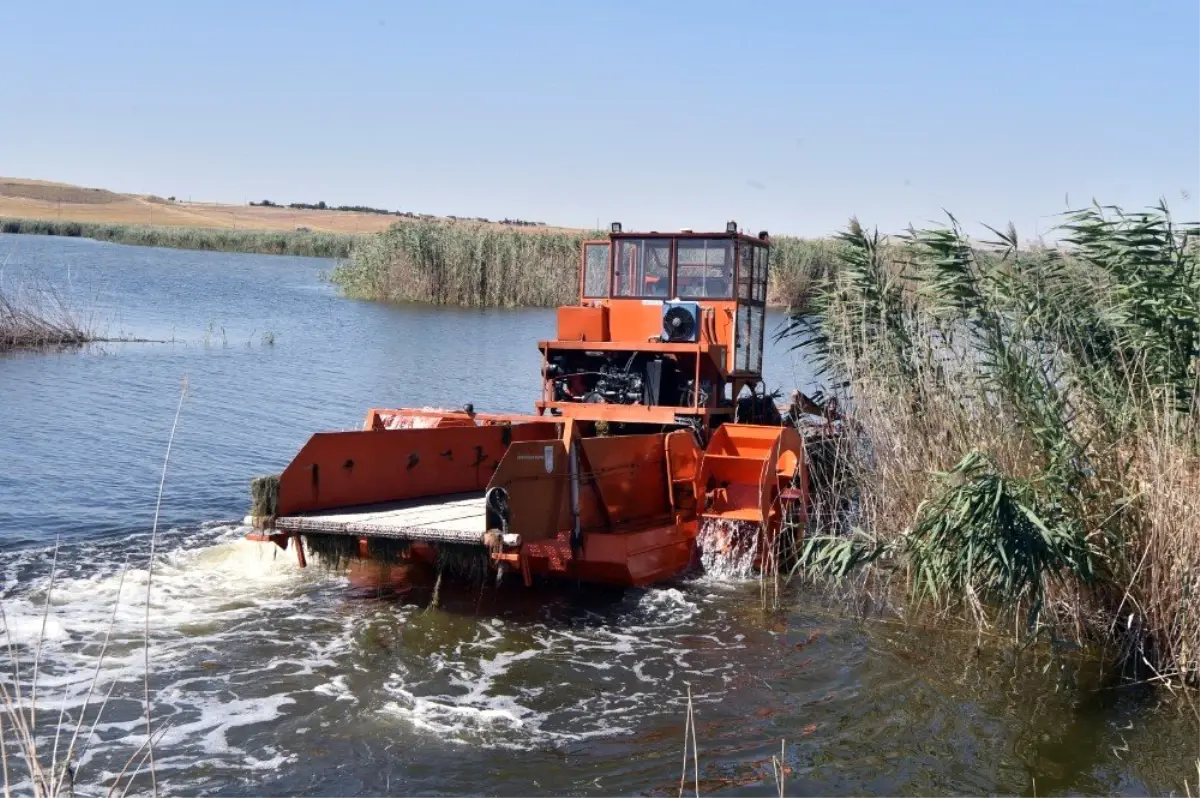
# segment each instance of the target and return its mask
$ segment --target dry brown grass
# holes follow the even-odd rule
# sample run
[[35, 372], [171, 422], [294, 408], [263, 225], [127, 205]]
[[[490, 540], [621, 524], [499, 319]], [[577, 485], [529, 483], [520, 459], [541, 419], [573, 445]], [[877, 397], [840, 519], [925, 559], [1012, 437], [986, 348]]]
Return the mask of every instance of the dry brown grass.
[[[384, 231], [397, 222], [416, 221], [403, 217], [347, 211], [297, 209], [199, 202], [171, 201], [152, 195], [124, 194], [66, 184], [15, 178], [0, 178], [0, 217], [92, 223], [273, 231], [293, 231], [300, 226], [316, 231], [343, 233], [375, 233]], [[559, 231], [567, 228], [543, 227], [512, 227], [491, 222], [491, 227], [529, 232]]]
[[32, 200], [45, 202], [93, 205], [120, 202], [123, 196], [104, 189], [87, 188], [45, 181], [38, 181], [9, 178], [0, 178], [0, 197]]
[[12, 290], [7, 294], [0, 286], [0, 354], [11, 351], [25, 349], [52, 349], [58, 347], [78, 346], [93, 339], [87, 327], [63, 302], [57, 292], [49, 288]]
[[[1128, 525], [1129, 549], [1136, 554], [1136, 561], [1128, 564], [1129, 572], [1112, 623], [1136, 634], [1140, 649], [1134, 652], [1141, 663], [1158, 669], [1164, 661], [1173, 662], [1195, 681], [1200, 663], [1200, 614], [1195, 610], [1196, 596], [1200, 589], [1200, 461], [1195, 454], [1200, 447], [1180, 442], [1200, 439], [1200, 427], [1182, 431], [1175, 428], [1181, 421], [1166, 411], [1149, 420], [1127, 451], [1119, 452], [1119, 459], [1128, 463], [1127, 489], [1139, 523]], [[1153, 679], [1169, 681], [1179, 673], [1155, 673]]]

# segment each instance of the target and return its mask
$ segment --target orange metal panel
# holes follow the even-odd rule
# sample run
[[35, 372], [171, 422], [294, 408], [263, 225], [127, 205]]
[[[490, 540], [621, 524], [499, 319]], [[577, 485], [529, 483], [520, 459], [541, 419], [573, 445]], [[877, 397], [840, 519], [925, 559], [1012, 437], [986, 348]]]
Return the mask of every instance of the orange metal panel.
[[574, 569], [580, 578], [634, 586], [650, 584], [675, 576], [687, 568], [691, 561], [694, 538], [673, 524], [656, 526], [628, 534], [592, 535], [588, 537], [583, 557]]
[[738, 456], [753, 456], [762, 457], [776, 443], [785, 428], [764, 425], [726, 424], [714, 433], [706, 449], [706, 454]]
[[[670, 517], [666, 480], [665, 435], [651, 434], [582, 439], [579, 443], [591, 470], [583, 475], [586, 481], [595, 483], [596, 491], [581, 490], [580, 513], [584, 529], [606, 529], [605, 509], [612, 525], [617, 526], [631, 522]], [[602, 498], [603, 508], [597, 506], [597, 492]]]
[[735, 371], [735, 342], [736, 302], [714, 302], [713, 325], [715, 332], [715, 342], [723, 346], [724, 350], [721, 361], [725, 372], [729, 373]]
[[570, 341], [604, 342], [609, 340], [608, 317], [608, 309], [604, 307], [560, 306], [557, 311], [557, 332], [559, 340]]
[[615, 533], [594, 533], [586, 536], [581, 557], [572, 559], [565, 533], [556, 540], [525, 546], [521, 556], [533, 574], [563, 577], [620, 586], [640, 586], [662, 581], [678, 575], [691, 565], [697, 526], [693, 522], [689, 524], [657, 524], [631, 531]]
[[662, 332], [662, 302], [654, 300], [612, 300], [609, 304], [609, 328], [610, 340], [642, 344], [652, 340], [657, 340]]
[[488, 488], [501, 487], [507, 492], [510, 511], [510, 531], [520, 534], [522, 539], [533, 541], [552, 539], [557, 535], [561, 518], [568, 463], [565, 446], [561, 440], [541, 440], [515, 443], [510, 446], [489, 484]]
[[703, 461], [703, 469], [718, 483], [744, 483], [757, 485], [762, 476], [762, 467], [765, 457], [741, 457], [722, 455], [706, 454]]
[[426, 429], [371, 430], [314, 434], [280, 475], [279, 515], [289, 515], [320, 510], [484, 489], [518, 428], [497, 426]]
[[661, 406], [625, 405], [576, 402], [537, 402], [540, 408], [560, 410], [563, 417], [574, 418], [583, 420], [659, 424], [669, 425], [674, 424], [677, 415], [697, 416], [702, 417], [733, 415], [733, 408], [701, 408]]
[[704, 515], [771, 524], [777, 498], [782, 487], [789, 482], [797, 466], [803, 466], [803, 441], [795, 429], [755, 425], [725, 424], [713, 434], [702, 460], [697, 479], [697, 491], [707, 494]]
[[[701, 335], [696, 343], [665, 343], [661, 341], [661, 303], [648, 300], [630, 299], [613, 299], [598, 307], [606, 307], [608, 316], [603, 339], [588, 337], [587, 342], [581, 342], [579, 335], [586, 331], [575, 322], [565, 323], [563, 313], [568, 307], [560, 308], [558, 341], [538, 341], [539, 349], [550, 349], [612, 351], [637, 351], [676, 353], [701, 351], [707, 353], [718, 366], [723, 375], [734, 370], [733, 353], [736, 303], [729, 301], [702, 302]], [[598, 308], [569, 307], [571, 318], [577, 311], [596, 312]]]
[[685, 430], [678, 430], [666, 435], [665, 440], [669, 503], [677, 518], [694, 518], [697, 508], [695, 485], [702, 454], [692, 433]]

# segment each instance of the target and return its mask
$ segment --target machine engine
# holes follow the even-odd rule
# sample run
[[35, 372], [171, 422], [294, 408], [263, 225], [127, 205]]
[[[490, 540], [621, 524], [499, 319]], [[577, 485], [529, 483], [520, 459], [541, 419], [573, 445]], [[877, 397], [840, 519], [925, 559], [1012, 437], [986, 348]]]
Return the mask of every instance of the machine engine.
[[[546, 364], [545, 375], [553, 384], [554, 401], [681, 407], [691, 406], [694, 400], [695, 387], [692, 380], [684, 378], [674, 358], [648, 353], [634, 353], [590, 351], [557, 355]], [[706, 379], [700, 387], [700, 402], [706, 402], [714, 387]]]
[[606, 365], [601, 367], [592, 391], [584, 397], [584, 401], [592, 403], [637, 404], [645, 400], [645, 381], [642, 374], [636, 371], [624, 370], [618, 367]]

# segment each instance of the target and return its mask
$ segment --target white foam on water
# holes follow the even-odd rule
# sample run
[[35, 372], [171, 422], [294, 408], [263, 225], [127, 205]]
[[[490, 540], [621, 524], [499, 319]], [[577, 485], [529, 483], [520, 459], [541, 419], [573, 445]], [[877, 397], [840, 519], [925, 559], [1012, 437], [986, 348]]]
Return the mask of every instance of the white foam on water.
[[[219, 526], [191, 535], [156, 560], [150, 604], [152, 699], [155, 729], [167, 729], [155, 749], [156, 771], [181, 779], [173, 785], [186, 792], [219, 776], [194, 774], [199, 761], [207, 773], [247, 772], [253, 780], [297, 761], [305, 738], [339, 736], [366, 711], [402, 734], [430, 742], [514, 750], [539, 749], [629, 733], [684, 701], [683, 681], [700, 678], [720, 687], [736, 676], [730, 649], [741, 647], [728, 628], [712, 632], [723, 611], [704, 592], [684, 586], [632, 591], [612, 605], [573, 612], [568, 617], [526, 621], [447, 616], [437, 631], [442, 647], [394, 647], [390, 641], [414, 621], [416, 610], [404, 604], [345, 600], [345, 579], [316, 569], [298, 570], [292, 552], [244, 540], [245, 528]], [[145, 538], [129, 539], [130, 565], [121, 579], [123, 550], [93, 563], [61, 556], [47, 627], [38, 699], [56, 710], [61, 701], [73, 718], [85, 709], [85, 698], [103, 639], [112, 624], [112, 636], [90, 713], [111, 685], [114, 697], [78, 765], [92, 781], [107, 773], [110, 779], [145, 739], [142, 693], [146, 601]], [[50, 552], [19, 552], [24, 562], [4, 570], [22, 576], [1, 594], [26, 667], [41, 626]], [[284, 740], [270, 731], [288, 717], [303, 721]], [[719, 696], [695, 688], [695, 701], [719, 700]]]
[[295, 703], [294, 699], [283, 695], [271, 695], [252, 699], [223, 699], [219, 697], [208, 697], [198, 700], [193, 696], [186, 698], [186, 710], [179, 714], [196, 715], [196, 719], [190, 722], [171, 725], [162, 736], [160, 745], [170, 748], [192, 748], [210, 758], [217, 755], [241, 752], [231, 748], [226, 735], [233, 728], [270, 722], [281, 716], [285, 707]]
[[3, 641], [6, 646], [10, 642], [16, 646], [34, 648], [40, 638], [49, 641], [60, 641], [68, 638], [67, 630], [57, 618], [47, 617], [44, 623], [40, 613], [35, 613], [29, 602], [24, 602], [25, 607], [19, 603], [12, 607], [6, 605], [4, 613], [7, 624], [6, 630], [0, 630], [0, 634], [8, 632]]
[[330, 697], [337, 701], [357, 702], [357, 699], [353, 692], [348, 685], [348, 680], [346, 674], [337, 674], [333, 678], [326, 682], [317, 686], [313, 690], [314, 693]]
[[259, 753], [267, 755], [267, 758], [260, 758], [250, 753], [243, 759], [243, 766], [252, 771], [272, 771], [280, 769], [284, 765], [296, 762], [299, 757], [295, 754], [282, 754], [272, 747], [268, 746], [260, 749]]
[[700, 523], [696, 541], [701, 551], [701, 561], [706, 579], [716, 582], [736, 582], [750, 579], [754, 574], [754, 567], [762, 537], [759, 524], [722, 519], [704, 518]]
[[531, 649], [520, 652], [498, 652], [491, 658], [477, 658], [474, 663], [438, 661], [433, 672], [449, 672], [448, 689], [440, 693], [422, 696], [417, 694], [408, 684], [402, 673], [393, 674], [384, 688], [395, 699], [383, 705], [382, 711], [405, 718], [415, 728], [433, 733], [452, 743], [521, 748], [524, 727], [538, 728], [544, 716], [521, 704], [516, 697], [495, 692], [495, 680], [508, 673], [512, 665], [536, 656], [539, 651]]
[[[229, 742], [229, 731], [269, 723], [282, 716], [296, 698], [282, 692], [264, 694], [259, 668], [273, 675], [310, 676], [318, 667], [335, 665], [335, 652], [310, 646], [297, 657], [294, 642], [263, 624], [278, 609], [304, 607], [305, 600], [296, 593], [309, 576], [295, 567], [294, 559], [275, 547], [244, 540], [245, 529], [228, 527], [211, 530], [155, 558], [149, 602], [152, 711], [156, 729], [166, 729], [157, 745], [156, 770], [171, 769], [173, 759], [193, 767], [198, 759], [263, 768], [282, 765], [281, 754], [255, 759]], [[1, 594], [8, 628], [0, 630], [0, 644], [12, 640], [21, 669], [21, 690], [28, 700], [35, 651], [40, 639], [42, 651], [38, 677], [39, 739], [43, 751], [50, 751], [60, 710], [67, 712], [59, 748], [65, 749], [80, 714], [85, 716], [77, 752], [77, 768], [91, 770], [90, 779], [128, 758], [145, 740], [144, 708], [140, 706], [145, 675], [145, 633], [148, 576], [143, 539], [125, 567], [111, 561], [80, 566], [78, 554], [70, 560], [60, 551], [58, 573], [53, 583], [44, 635], [42, 629], [50, 580], [47, 551], [15, 551]], [[285, 642], [289, 651], [256, 663], [231, 663], [226, 653], [243, 639], [242, 625], [254, 625], [254, 643], [268, 651]], [[48, 566], [35, 582], [25, 584], [15, 575], [42, 560]], [[164, 548], [174, 542], [170, 532], [160, 535]], [[98, 663], [101, 667], [90, 699], [88, 694]], [[98, 711], [103, 713], [90, 737], [88, 731]], [[101, 710], [110, 688], [114, 699]], [[110, 644], [100, 660], [106, 634]]]
[[[394, 698], [381, 707], [381, 713], [402, 719], [413, 733], [452, 744], [505, 749], [540, 749], [632, 732], [642, 719], [659, 715], [664, 711], [663, 690], [682, 674], [703, 671], [722, 685], [733, 666], [716, 636], [692, 637], [684, 644], [678, 634], [702, 611], [695, 596], [677, 588], [641, 590], [630, 611], [581, 626], [546, 623], [532, 628], [531, 646], [516, 652], [500, 648], [510, 644], [499, 622], [480, 622], [475, 639], [461, 643], [445, 654], [436, 654], [421, 675], [408, 668], [395, 671], [384, 688]], [[690, 661], [695, 655], [695, 640], [711, 644], [713, 662], [698, 668]], [[546, 682], [547, 667], [572, 673], [572, 679]]]
[[700, 611], [698, 605], [677, 588], [650, 589], [639, 599], [639, 607], [650, 615], [650, 622], [658, 627], [680, 625], [688, 621]]

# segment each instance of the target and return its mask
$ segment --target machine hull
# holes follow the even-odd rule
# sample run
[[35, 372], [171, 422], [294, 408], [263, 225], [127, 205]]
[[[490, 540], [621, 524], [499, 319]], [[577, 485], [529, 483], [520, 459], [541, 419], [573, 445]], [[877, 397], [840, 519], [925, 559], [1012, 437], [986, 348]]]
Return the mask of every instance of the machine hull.
[[703, 451], [690, 430], [601, 437], [588, 422], [532, 416], [478, 416], [451, 411], [371, 410], [361, 431], [315, 434], [281, 474], [271, 501], [244, 519], [257, 530], [250, 537], [294, 551], [302, 567], [313, 553], [324, 558], [444, 567], [450, 551], [456, 564], [473, 561], [472, 572], [511, 574], [529, 584], [540, 577], [625, 587], [646, 585], [677, 578], [696, 563], [698, 529], [711, 518], [748, 522], [765, 539], [773, 538], [781, 519], [781, 491], [805, 485], [802, 439], [790, 428], [725, 424]]

